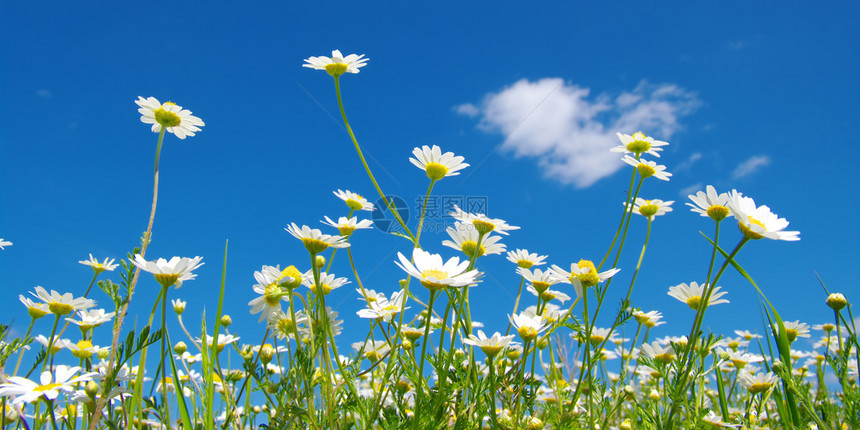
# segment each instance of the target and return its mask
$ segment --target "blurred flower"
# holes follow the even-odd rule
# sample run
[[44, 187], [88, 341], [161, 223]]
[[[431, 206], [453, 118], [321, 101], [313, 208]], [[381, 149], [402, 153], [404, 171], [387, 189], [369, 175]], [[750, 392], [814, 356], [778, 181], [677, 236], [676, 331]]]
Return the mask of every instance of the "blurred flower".
[[644, 325], [648, 328], [653, 328], [653, 327], [665, 324], [665, 322], [661, 321], [663, 315], [658, 311], [651, 311], [646, 313], [640, 310], [636, 310], [632, 314], [635, 320], [639, 323]]
[[662, 151], [662, 147], [668, 145], [668, 142], [659, 141], [645, 135], [641, 131], [631, 135], [633, 136], [620, 133], [615, 133], [622, 144], [609, 150], [613, 152], [630, 153], [638, 156], [644, 153], [659, 157], [659, 151]]
[[92, 254], [89, 254], [89, 259], [80, 261], [78, 263], [89, 266], [93, 269], [96, 275], [97, 275], [104, 271], [112, 271], [120, 265], [114, 263], [113, 265], [114, 259], [105, 258], [104, 262], [100, 262], [94, 258], [93, 258]]
[[[669, 288], [668, 295], [677, 299], [682, 302], [686, 303], [691, 309], [696, 310], [703, 299], [703, 295], [707, 284], [700, 285], [694, 281], [689, 284], [683, 283]], [[723, 303], [730, 303], [725, 299], [719, 299], [728, 292], [720, 292], [721, 287], [717, 286], [712, 290], [707, 306], [710, 306]]]
[[337, 248], [344, 248], [350, 246], [344, 237], [324, 234], [318, 229], [312, 229], [305, 225], [301, 227], [294, 223], [285, 229], [296, 238], [302, 241], [308, 251], [313, 254], [317, 254], [325, 250], [330, 247]]
[[52, 353], [56, 353], [63, 349], [67, 348], [72, 342], [67, 339], [61, 339], [57, 336], [53, 337], [50, 342], [45, 336], [40, 334], [35, 337], [34, 340], [45, 347], [46, 349], [50, 349]]
[[465, 157], [459, 156], [455, 156], [453, 152], [447, 152], [443, 154], [439, 146], [435, 145], [431, 147], [425, 145], [420, 148], [414, 148], [412, 153], [416, 157], [409, 159], [412, 164], [425, 171], [429, 179], [436, 181], [448, 176], [460, 175], [458, 171], [470, 166], [466, 163], [463, 163]]
[[81, 371], [80, 367], [70, 367], [63, 365], [57, 365], [53, 373], [49, 371], [42, 371], [39, 384], [22, 377], [9, 377], [7, 383], [0, 385], [0, 397], [14, 396], [13, 405], [17, 405], [27, 402], [34, 402], [43, 397], [48, 400], [55, 400], [61, 391], [71, 393], [77, 383], [91, 380], [95, 373], [87, 373], [75, 376], [76, 372]]
[[162, 128], [166, 128], [166, 131], [175, 134], [178, 138], [183, 139], [187, 136], [194, 136], [205, 124], [200, 118], [193, 116], [191, 111], [185, 109], [171, 102], [161, 103], [154, 97], [149, 97], [145, 99], [139, 96], [135, 103], [141, 107], [137, 110], [141, 115], [141, 122], [148, 124], [152, 124], [152, 132], [161, 132]]
[[547, 264], [542, 260], [546, 260], [547, 256], [540, 256], [536, 253], [530, 253], [524, 249], [518, 249], [515, 251], [511, 251], [507, 252], [507, 259], [513, 263], [517, 264], [521, 268], [528, 269], [536, 265], [542, 265]]
[[0, 249], [6, 249], [3, 247], [7, 246], [11, 246], [14, 244], [1, 238], [0, 239]]
[[771, 212], [770, 208], [764, 205], [758, 207], [752, 198], [743, 196], [739, 193], [730, 197], [732, 197], [728, 204], [733, 216], [739, 221], [738, 225], [746, 238], [751, 239], [756, 239], [767, 238], [776, 240], [795, 241], [799, 240], [800, 231], [783, 231], [790, 223], [783, 218], [780, 218], [775, 214]]
[[161, 257], [155, 261], [146, 261], [140, 254], [136, 254], [131, 262], [136, 266], [142, 270], [153, 274], [156, 280], [165, 288], [176, 285], [176, 288], [182, 287], [182, 282], [196, 278], [197, 275], [191, 272], [204, 264], [201, 257], [197, 256], [192, 258], [174, 256], [168, 261]]
[[[225, 334], [222, 333], [218, 335], [216, 346], [217, 351], [220, 353], [226, 346], [236, 342], [241, 338], [233, 335]], [[211, 347], [214, 337], [207, 334], [205, 341], [207, 346]], [[202, 349], [201, 340], [200, 338], [195, 338], [195, 341], [198, 347]]]
[[402, 253], [398, 253], [399, 262], [395, 262], [399, 267], [410, 275], [415, 277], [424, 286], [432, 291], [438, 291], [450, 287], [462, 287], [475, 283], [479, 272], [475, 269], [467, 271], [469, 261], [460, 262], [459, 257], [453, 257], [443, 263], [441, 256], [437, 254], [431, 254], [416, 247], [413, 251], [414, 266]]
[[322, 56], [316, 57], [310, 57], [304, 60], [306, 62], [301, 66], [319, 70], [324, 70], [333, 77], [337, 77], [345, 73], [359, 73], [359, 68], [365, 66], [369, 58], [364, 58], [364, 55], [351, 54], [345, 57], [339, 50], [333, 50], [331, 57]]
[[391, 299], [386, 299], [384, 296], [367, 304], [368, 308], [359, 310], [357, 313], [360, 318], [381, 319], [386, 322], [390, 322], [393, 317], [398, 313], [399, 313], [406, 299], [406, 290], [401, 290], [392, 294]]
[[104, 309], [93, 309], [88, 311], [82, 310], [78, 311], [79, 320], [75, 320], [71, 318], [66, 318], [67, 322], [77, 325], [83, 332], [99, 326], [111, 320], [115, 314], [115, 312], [106, 313]]
[[739, 372], [738, 381], [742, 386], [746, 387], [750, 394], [756, 394], [764, 392], [770, 389], [779, 379], [776, 375], [771, 372], [765, 373], [758, 373], [754, 375], [747, 372]]

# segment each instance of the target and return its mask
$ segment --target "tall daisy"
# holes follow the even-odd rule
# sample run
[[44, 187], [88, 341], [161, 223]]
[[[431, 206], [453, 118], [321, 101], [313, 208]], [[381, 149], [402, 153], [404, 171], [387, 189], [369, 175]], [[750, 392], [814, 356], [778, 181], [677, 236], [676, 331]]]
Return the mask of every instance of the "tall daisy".
[[507, 260], [518, 265], [521, 268], [528, 269], [533, 266], [546, 264], [544, 261], [548, 256], [541, 256], [536, 253], [531, 253], [527, 250], [523, 249], [517, 249], [514, 251], [507, 251]]
[[12, 404], [17, 405], [27, 402], [34, 402], [43, 397], [48, 400], [55, 400], [61, 392], [72, 393], [77, 383], [90, 381], [97, 373], [86, 373], [75, 376], [81, 369], [80, 367], [69, 367], [65, 365], [56, 365], [54, 372], [47, 371], [41, 372], [39, 383], [34, 382], [25, 378], [13, 376], [8, 378], [8, 382], [0, 385], [0, 397], [14, 397]]
[[469, 213], [462, 210], [456, 205], [453, 205], [454, 211], [449, 214], [459, 221], [466, 224], [471, 223], [479, 233], [484, 234], [494, 231], [504, 235], [508, 235], [508, 230], [518, 230], [520, 227], [507, 224], [507, 222], [501, 219], [490, 218], [484, 214], [480, 213]]
[[292, 222], [291, 225], [285, 229], [296, 238], [302, 241], [308, 251], [313, 254], [317, 254], [331, 247], [336, 248], [344, 248], [350, 246], [345, 237], [324, 234], [318, 229], [313, 229], [305, 225], [301, 227]]
[[453, 227], [448, 227], [446, 231], [452, 240], [443, 240], [442, 245], [461, 251], [469, 258], [475, 255], [476, 249], [478, 257], [485, 255], [500, 254], [506, 251], [505, 244], [499, 243], [501, 236], [486, 235], [481, 240], [481, 244], [479, 249], [477, 249], [478, 245], [479, 234], [473, 225], [456, 222]]
[[371, 220], [359, 220], [355, 217], [348, 218], [340, 216], [337, 222], [335, 222], [325, 215], [325, 221], [322, 221], [322, 223], [338, 229], [341, 236], [346, 237], [351, 236], [354, 231], [360, 229], [370, 229], [373, 223]]
[[81, 297], [76, 299], [71, 293], [59, 294], [56, 290], [51, 290], [49, 294], [43, 287], [37, 286], [34, 293], [30, 293], [47, 304], [50, 312], [60, 316], [68, 314], [78, 310], [85, 310], [94, 307], [97, 303], [93, 300]]
[[251, 307], [250, 314], [254, 314], [261, 313], [258, 322], [268, 319], [274, 313], [281, 310], [280, 302], [290, 294], [290, 287], [297, 280], [276, 267], [264, 265], [261, 270], [254, 273], [254, 276], [258, 283], [253, 286], [253, 290], [261, 296], [254, 299], [247, 304]]
[[[700, 285], [694, 281], [689, 284], [683, 283], [669, 288], [668, 295], [675, 298], [680, 301], [687, 304], [692, 310], [697, 310], [703, 299], [704, 293], [707, 287], [707, 284]], [[720, 291], [721, 287], [718, 286], [713, 288], [708, 302], [706, 307], [718, 304], [729, 303], [728, 299], [720, 299], [728, 292]]]
[[615, 133], [621, 142], [621, 145], [612, 148], [609, 150], [613, 152], [630, 153], [640, 157], [643, 152], [659, 158], [659, 151], [662, 151], [662, 147], [668, 145], [667, 142], [656, 140], [652, 137], [649, 137], [640, 131], [632, 135], [628, 135], [620, 133]]
[[333, 192], [335, 196], [344, 201], [351, 210], [359, 210], [372, 211], [374, 207], [367, 199], [360, 195], [351, 191], [338, 189], [337, 191]]
[[462, 341], [468, 345], [479, 347], [488, 357], [492, 358], [496, 356], [499, 352], [510, 344], [514, 337], [514, 335], [502, 336], [498, 331], [488, 338], [482, 330], [479, 330], [477, 336], [472, 334]]
[[448, 152], [442, 153], [440, 147], [436, 145], [430, 146], [425, 145], [420, 148], [414, 148], [413, 151], [414, 158], [409, 159], [412, 164], [425, 171], [429, 179], [436, 181], [448, 176], [459, 175], [459, 171], [469, 166], [469, 164], [463, 162], [465, 157], [459, 156], [455, 156], [453, 152]]
[[475, 283], [479, 272], [473, 269], [467, 271], [469, 264], [468, 260], [461, 262], [458, 257], [452, 257], [447, 262], [443, 262], [442, 257], [437, 254], [431, 254], [416, 247], [413, 251], [414, 265], [402, 253], [398, 253], [399, 262], [395, 262], [400, 268], [415, 278], [425, 287], [432, 291], [439, 291], [451, 287], [463, 287]]
[[194, 136], [196, 132], [202, 131], [199, 127], [206, 125], [201, 119], [192, 115], [192, 112], [177, 105], [171, 102], [162, 103], [153, 97], [144, 98], [139, 96], [135, 103], [141, 107], [137, 110], [141, 115], [141, 122], [148, 124], [152, 124], [152, 131], [157, 133], [161, 132], [163, 127], [168, 132], [172, 133], [182, 140], [187, 136]]
[[794, 241], [799, 240], [800, 231], [787, 231], [783, 230], [790, 224], [785, 218], [779, 218], [776, 214], [772, 213], [769, 207], [765, 205], [757, 206], [754, 200], [749, 197], [743, 196], [739, 193], [732, 196], [728, 204], [732, 214], [738, 221], [740, 229], [746, 238], [751, 239], [757, 239], [766, 238], [775, 240]]
[[654, 217], [663, 215], [674, 210], [670, 207], [675, 201], [665, 201], [658, 199], [647, 200], [642, 198], [637, 197], [632, 207], [632, 211], [649, 219], [653, 219]]
[[355, 74], [359, 73], [359, 68], [365, 66], [369, 58], [364, 58], [364, 54], [360, 55], [352, 54], [345, 56], [338, 50], [333, 50], [331, 57], [321, 56], [314, 56], [307, 58], [302, 66], [318, 70], [323, 70], [334, 77], [338, 77], [344, 73], [351, 73]]
[[612, 277], [620, 271], [621, 269], [615, 268], [602, 272], [598, 273], [593, 261], [582, 259], [579, 262], [571, 264], [571, 268], [569, 272], [556, 265], [552, 265], [552, 270], [559, 282], [569, 283], [574, 285], [578, 297], [581, 297], [583, 293], [583, 288], [588, 288], [593, 287], [606, 280]]
[[140, 254], [136, 254], [131, 262], [141, 270], [152, 273], [157, 281], [165, 288], [176, 285], [176, 288], [182, 287], [182, 282], [196, 278], [197, 275], [192, 273], [192, 271], [203, 265], [202, 261], [202, 257], [198, 256], [191, 258], [174, 256], [169, 260], [162, 258], [152, 261], [146, 261]]
[[740, 193], [734, 190], [730, 193], [724, 193], [718, 194], [712, 185], [706, 185], [706, 192], [699, 191], [694, 195], [687, 196], [693, 202], [685, 204], [690, 206], [692, 211], [698, 213], [704, 217], [709, 217], [716, 221], [720, 221], [731, 215], [728, 206], [731, 196], [736, 195], [740, 196]]
[[666, 172], [666, 166], [659, 165], [655, 162], [648, 160], [634, 158], [629, 155], [625, 155], [622, 159], [622, 161], [636, 168], [642, 179], [654, 176], [653, 177], [669, 182], [669, 178], [673, 174]]

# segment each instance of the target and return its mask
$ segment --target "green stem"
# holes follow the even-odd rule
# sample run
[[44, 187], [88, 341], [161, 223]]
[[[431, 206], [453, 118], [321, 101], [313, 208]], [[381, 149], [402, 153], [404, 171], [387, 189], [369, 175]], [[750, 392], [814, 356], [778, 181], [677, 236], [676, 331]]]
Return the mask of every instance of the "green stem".
[[419, 244], [421, 235], [423, 231], [423, 224], [425, 219], [426, 211], [427, 204], [433, 188], [435, 184], [436, 180], [431, 180], [424, 198], [421, 213], [419, 220], [418, 227], [414, 242], [414, 247], [420, 248]]

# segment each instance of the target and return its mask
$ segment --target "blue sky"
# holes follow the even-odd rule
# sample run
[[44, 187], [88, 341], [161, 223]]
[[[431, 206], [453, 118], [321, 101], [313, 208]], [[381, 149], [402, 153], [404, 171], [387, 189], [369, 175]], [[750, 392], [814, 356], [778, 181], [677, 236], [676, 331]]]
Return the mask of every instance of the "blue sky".
[[[712, 183], [720, 192], [735, 188], [769, 206], [802, 234], [800, 243], [757, 241], [743, 250], [740, 260], [787, 319], [818, 323], [830, 319], [814, 270], [835, 290], [855, 295], [854, 273], [860, 256], [857, 225], [856, 128], [860, 119], [857, 2], [835, 2], [823, 7], [801, 2], [577, 3], [539, 7], [514, 1], [378, 6], [329, 2], [323, 7], [271, 2], [243, 8], [234, 3], [172, 4], [165, 8], [98, 3], [4, 2], [0, 6], [0, 161], [0, 237], [15, 243], [0, 252], [0, 300], [6, 303], [3, 321], [23, 331], [28, 319], [16, 296], [37, 286], [82, 294], [92, 273], [76, 262], [88, 256], [122, 258], [145, 229], [150, 206], [155, 135], [139, 119], [135, 98], [152, 96], [184, 106], [207, 122], [201, 133], [183, 141], [167, 135], [162, 155], [160, 199], [149, 257], [203, 256], [206, 265], [172, 297], [189, 300], [189, 325], [204, 308], [214, 313], [225, 240], [229, 239], [226, 309], [243, 339], [256, 342], [264, 330], [247, 314], [254, 272], [264, 265], [306, 264], [306, 251], [283, 229], [291, 222], [322, 228], [319, 219], [345, 215], [345, 206], [330, 193], [339, 188], [375, 196], [339, 120], [332, 81], [325, 73], [302, 68], [302, 59], [336, 50], [367, 54], [369, 66], [341, 80], [350, 120], [385, 191], [411, 203], [426, 190], [426, 177], [407, 161], [413, 147], [431, 143], [465, 157], [472, 167], [436, 185], [438, 196], [486, 198], [489, 215], [523, 227], [502, 240], [510, 249], [526, 248], [563, 267], [582, 258], [600, 259], [613, 234], [629, 174], [605, 148], [616, 133], [641, 131], [672, 143], [658, 161], [675, 174], [669, 183], [647, 182], [643, 197], [676, 200], [675, 211], [657, 221], [633, 299], [644, 310], [660, 309], [668, 323], [659, 334], [687, 334], [693, 313], [666, 295], [669, 285], [703, 280], [709, 248], [697, 231], [711, 232], [712, 224], [685, 209], [686, 194]], [[352, 237], [361, 279], [371, 288], [390, 293], [403, 275], [393, 263], [397, 252], [409, 253], [409, 243], [376, 231], [364, 231]], [[491, 274], [473, 292], [473, 313], [492, 331], [503, 329], [519, 280], [504, 257], [490, 256], [480, 266]], [[722, 334], [735, 329], [762, 330], [755, 293], [738, 275], [729, 272], [721, 283], [732, 303], [711, 308], [705, 323]], [[606, 315], [610, 314], [631, 274], [644, 233], [644, 220], [635, 218]], [[349, 322], [356, 322], [357, 294], [345, 287], [328, 298]], [[133, 313], [143, 320], [158, 288], [145, 276], [134, 299]], [[450, 256], [455, 253], [439, 244], [447, 236], [427, 234], [424, 248]], [[343, 255], [337, 256], [332, 272], [352, 278]], [[349, 327], [343, 342], [358, 341], [363, 332]], [[725, 246], [733, 246], [739, 235], [728, 225]]]

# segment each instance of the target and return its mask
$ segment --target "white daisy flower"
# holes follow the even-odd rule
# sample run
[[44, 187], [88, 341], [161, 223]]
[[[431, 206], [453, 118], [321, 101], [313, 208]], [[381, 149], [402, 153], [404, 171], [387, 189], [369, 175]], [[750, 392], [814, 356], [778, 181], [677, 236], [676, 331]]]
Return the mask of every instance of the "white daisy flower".
[[723, 350], [722, 352], [728, 355], [728, 360], [731, 361], [735, 368], [739, 370], [745, 368], [747, 364], [763, 362], [764, 358], [761, 356], [754, 354], [732, 350]]
[[[635, 201], [632, 209], [634, 212], [651, 219], [657, 216], [660, 216], [672, 211], [671, 205], [675, 202], [673, 201], [665, 201], [658, 199], [647, 200], [642, 198], [637, 197]], [[621, 204], [626, 205], [626, 201]]]
[[757, 206], [752, 198], [743, 196], [739, 194], [733, 195], [728, 204], [732, 214], [739, 222], [739, 227], [746, 237], [750, 239], [758, 239], [765, 238], [777, 240], [794, 241], [800, 240], [798, 236], [801, 233], [797, 231], [783, 231], [790, 223], [783, 218], [779, 218], [776, 214], [772, 213], [769, 207], [765, 205]]
[[549, 327], [549, 325], [543, 316], [537, 315], [525, 311], [520, 314], [516, 314], [509, 318], [513, 324], [517, 329], [518, 333], [523, 340], [527, 342], [535, 339], [538, 335]]
[[452, 287], [461, 287], [470, 285], [475, 283], [479, 272], [475, 269], [467, 271], [469, 264], [468, 260], [461, 262], [458, 257], [453, 257], [443, 263], [441, 255], [431, 254], [416, 247], [413, 251], [414, 266], [402, 253], [398, 253], [399, 262], [395, 262], [400, 268], [418, 280], [424, 286], [432, 291], [437, 291]]
[[646, 153], [659, 158], [659, 151], [662, 151], [662, 147], [669, 144], [663, 141], [659, 141], [645, 135], [641, 131], [631, 135], [633, 136], [620, 133], [615, 133], [622, 144], [616, 147], [611, 148], [610, 151], [614, 152], [629, 153], [639, 155]]
[[111, 320], [114, 316], [115, 312], [106, 313], [104, 309], [93, 309], [88, 311], [82, 310], [78, 311], [79, 321], [71, 318], [66, 318], [67, 322], [77, 325], [83, 332], [99, 326]]
[[19, 295], [20, 302], [26, 306], [28, 310], [28, 314], [34, 319], [38, 319], [43, 317], [51, 312], [49, 308], [47, 303], [42, 303], [36, 302], [22, 295]]
[[508, 235], [507, 230], [518, 230], [521, 227], [508, 225], [507, 222], [501, 219], [496, 219], [490, 218], [483, 214], [479, 213], [475, 214], [462, 211], [457, 205], [453, 205], [454, 211], [449, 214], [462, 223], [472, 223], [479, 233], [486, 234], [492, 231], [495, 231], [501, 234]]
[[593, 287], [617, 274], [621, 269], [615, 268], [602, 272], [598, 273], [593, 261], [582, 259], [579, 262], [571, 264], [571, 268], [570, 272], [566, 271], [557, 265], [553, 265], [552, 268], [557, 280], [561, 282], [573, 284], [577, 294], [577, 297], [581, 297], [583, 293], [583, 287], [587, 288]]
[[780, 378], [771, 372], [753, 374], [746, 372], [741, 372], [738, 376], [738, 382], [747, 389], [750, 394], [756, 394], [764, 392], [770, 389]]
[[704, 217], [710, 217], [716, 221], [720, 221], [731, 215], [728, 205], [732, 195], [741, 196], [735, 189], [730, 193], [724, 193], [718, 194], [713, 186], [707, 184], [705, 192], [699, 191], [694, 195], [687, 196], [693, 202], [685, 204], [690, 206], [692, 211], [698, 213]]
[[192, 115], [192, 112], [181, 107], [171, 102], [161, 103], [154, 97], [149, 97], [145, 99], [139, 96], [135, 103], [141, 107], [137, 110], [141, 115], [141, 122], [148, 124], [152, 124], [152, 132], [160, 133], [163, 127], [170, 133], [183, 140], [187, 136], [194, 136], [196, 132], [202, 131], [199, 127], [206, 125], [201, 119]]
[[544, 302], [548, 302], [552, 300], [558, 300], [562, 304], [571, 299], [570, 296], [560, 291], [549, 289], [540, 292], [532, 285], [527, 286], [527, 291], [539, 298]]
[[302, 284], [310, 289], [315, 294], [321, 293], [324, 295], [328, 295], [331, 291], [351, 282], [345, 278], [336, 278], [334, 274], [330, 274], [323, 272], [319, 274], [319, 285], [316, 284], [312, 271], [308, 271], [303, 277]]
[[[443, 240], [442, 245], [462, 251], [468, 259], [475, 255], [479, 234], [473, 225], [456, 222], [453, 227], [449, 227], [445, 230], [453, 240]], [[506, 251], [505, 244], [499, 243], [501, 236], [485, 235], [481, 240], [480, 249], [477, 250], [477, 258], [486, 255], [500, 254]]]
[[89, 259], [80, 261], [78, 263], [89, 266], [94, 270], [96, 275], [104, 271], [112, 271], [120, 265], [117, 264], [113, 264], [115, 260], [113, 259], [105, 258], [104, 262], [100, 262], [91, 255], [93, 254], [89, 254]]
[[529, 253], [528, 250], [522, 249], [516, 249], [516, 251], [511, 251], [507, 252], [507, 260], [518, 265], [518, 267], [528, 269], [533, 266], [546, 264], [544, 261], [548, 256], [541, 256], [536, 253]]
[[287, 275], [278, 267], [264, 265], [261, 270], [254, 273], [255, 278], [258, 283], [253, 286], [253, 291], [261, 295], [248, 303], [251, 308], [250, 312], [252, 315], [261, 313], [258, 323], [268, 319], [273, 313], [281, 310], [280, 301], [288, 297], [291, 284], [297, 280]]
[[325, 221], [322, 221], [322, 223], [338, 229], [341, 236], [345, 237], [349, 237], [355, 230], [371, 228], [373, 222], [367, 219], [359, 221], [357, 217], [345, 218], [347, 217], [339, 217], [337, 222], [332, 221], [329, 217], [325, 216]]
[[748, 341], [754, 339], [760, 339], [763, 337], [762, 336], [752, 332], [748, 330], [735, 330], [734, 333], [738, 336], [742, 337], [746, 340]]
[[176, 285], [176, 288], [182, 287], [182, 282], [196, 278], [196, 274], [190, 273], [194, 270], [203, 265], [202, 261], [202, 257], [198, 256], [191, 258], [174, 256], [169, 261], [161, 257], [155, 261], [146, 261], [140, 254], [136, 254], [131, 262], [137, 267], [142, 270], [153, 274], [156, 280], [165, 288]]
[[331, 57], [321, 56], [316, 57], [312, 56], [304, 60], [306, 62], [301, 66], [319, 70], [324, 70], [333, 77], [338, 77], [344, 73], [359, 73], [359, 68], [365, 66], [369, 59], [364, 57], [364, 55], [351, 54], [344, 57], [342, 53], [338, 50], [333, 50]]
[[553, 285], [557, 284], [560, 281], [552, 269], [543, 270], [539, 269], [530, 270], [522, 267], [517, 267], [517, 273], [519, 274], [527, 281], [528, 281], [537, 292], [541, 293], [549, 289]]
[[108, 348], [101, 348], [98, 346], [93, 345], [91, 341], [87, 340], [82, 340], [77, 343], [71, 343], [67, 345], [67, 349], [69, 349], [74, 357], [81, 359], [90, 359], [94, 354], [98, 354], [100, 351]]
[[722, 416], [717, 414], [711, 409], [701, 420], [715, 427], [730, 428], [741, 427], [741, 424], [732, 424], [726, 423], [722, 421]]
[[663, 346], [657, 341], [650, 343], [644, 343], [640, 348], [641, 353], [655, 360], [657, 360], [665, 364], [671, 363], [675, 357], [675, 350], [670, 346]]
[[350, 246], [345, 237], [324, 234], [318, 229], [313, 229], [305, 225], [301, 227], [292, 222], [291, 225], [285, 229], [296, 238], [302, 241], [308, 251], [313, 254], [317, 254], [325, 250], [330, 247], [337, 248], [344, 248]]
[[786, 334], [789, 342], [794, 342], [798, 337], [811, 338], [809, 331], [811, 327], [807, 324], [797, 320], [795, 321], [785, 321], [783, 324], [786, 330]]
[[379, 299], [372, 301], [367, 304], [368, 308], [359, 310], [357, 313], [360, 318], [381, 319], [386, 322], [390, 322], [393, 317], [398, 313], [399, 313], [406, 299], [405, 290], [401, 290], [392, 294], [391, 299], [387, 299], [383, 296]]
[[14, 396], [13, 405], [18, 405], [25, 402], [32, 403], [43, 397], [48, 400], [55, 400], [61, 392], [72, 393], [77, 383], [91, 380], [95, 373], [87, 373], [75, 376], [81, 369], [80, 367], [69, 367], [65, 365], [56, 365], [53, 374], [50, 370], [42, 372], [39, 384], [22, 377], [9, 377], [7, 383], [0, 385], [0, 397], [7, 397]]
[[[330, 307], [326, 307], [327, 317], [333, 335], [336, 336], [342, 332], [342, 328], [343, 320], [337, 320], [339, 313]], [[299, 312], [296, 312], [297, 316], [297, 323], [299, 323], [298, 332], [304, 337], [310, 336], [310, 331], [307, 324], [307, 316], [302, 316], [305, 319], [299, 318]], [[323, 330], [321, 322], [314, 322], [314, 330], [318, 331]]]
[[636, 310], [632, 314], [634, 318], [638, 323], [642, 324], [648, 328], [652, 328], [666, 323], [664, 321], [660, 321], [663, 317], [661, 313], [657, 311], [644, 312], [640, 310]]
[[669, 181], [669, 178], [673, 174], [666, 172], [666, 166], [659, 165], [655, 162], [648, 160], [634, 158], [629, 155], [625, 155], [622, 159], [622, 161], [636, 168], [642, 178], [654, 177], [665, 181]]
[[596, 346], [603, 342], [612, 334], [612, 330], [608, 328], [603, 328], [593, 327], [590, 335], [588, 340], [592, 345]]
[[488, 357], [492, 358], [496, 356], [499, 352], [510, 344], [514, 337], [514, 335], [502, 336], [499, 332], [495, 332], [489, 339], [481, 329], [476, 337], [473, 333], [463, 340], [465, 344], [480, 348]]
[[[216, 345], [216, 350], [220, 353], [226, 346], [236, 342], [241, 338], [233, 335], [219, 333]], [[207, 334], [205, 341], [207, 346], [211, 347], [214, 337]], [[201, 340], [199, 337], [194, 339], [198, 347], [202, 349]]]
[[415, 157], [409, 159], [412, 164], [425, 171], [429, 179], [436, 181], [448, 176], [459, 175], [459, 171], [469, 166], [467, 163], [463, 163], [465, 157], [459, 156], [455, 156], [453, 152], [447, 152], [443, 154], [439, 146], [435, 145], [431, 147], [425, 145], [420, 148], [414, 148], [412, 153]]
[[0, 250], [5, 249], [4, 247], [7, 246], [11, 246], [14, 244], [1, 238], [0, 239]]
[[[695, 280], [689, 284], [683, 283], [669, 288], [668, 295], [675, 298], [680, 301], [687, 304], [691, 309], [696, 310], [703, 299], [704, 292], [708, 284], [699, 285]], [[728, 299], [719, 299], [728, 292], [720, 291], [721, 287], [717, 286], [712, 290], [707, 306], [725, 303], [729, 303]]]
[[67, 348], [71, 343], [71, 341], [67, 339], [61, 339], [57, 336], [53, 337], [50, 342], [45, 336], [40, 334], [33, 339], [47, 349], [51, 348], [51, 353], [54, 354], [58, 352], [63, 349]]
[[369, 340], [363, 343], [359, 342], [353, 343], [352, 346], [357, 352], [361, 352], [364, 358], [365, 358], [372, 362], [378, 361], [390, 351], [390, 345], [385, 341]]
[[362, 196], [348, 190], [338, 190], [332, 193], [345, 202], [348, 207], [352, 210], [358, 210], [373, 211], [374, 205]]
[[94, 307], [97, 303], [93, 300], [81, 297], [75, 299], [71, 293], [59, 294], [56, 290], [51, 290], [49, 294], [43, 287], [37, 286], [34, 293], [30, 293], [48, 305], [49, 310], [56, 315], [65, 315], [73, 312], [77, 310], [84, 310]]

